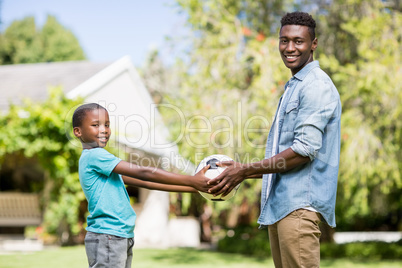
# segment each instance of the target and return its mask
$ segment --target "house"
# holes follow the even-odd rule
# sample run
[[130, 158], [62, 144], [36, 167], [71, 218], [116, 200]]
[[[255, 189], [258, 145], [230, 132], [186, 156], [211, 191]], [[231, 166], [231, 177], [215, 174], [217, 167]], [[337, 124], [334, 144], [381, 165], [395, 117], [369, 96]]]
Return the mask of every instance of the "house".
[[[7, 112], [10, 103], [20, 104], [23, 98], [29, 98], [35, 101], [44, 101], [47, 97], [48, 88], [52, 86], [62, 86], [65, 93], [69, 98], [83, 97], [86, 102], [96, 102], [108, 109], [111, 122], [113, 144], [131, 158], [125, 160], [143, 165], [148, 165], [178, 172], [179, 171], [190, 174], [194, 171], [192, 164], [180, 157], [177, 146], [169, 140], [169, 131], [163, 122], [156, 105], [142, 82], [129, 57], [126, 56], [112, 63], [96, 63], [85, 61], [8, 65], [0, 66], [0, 90], [2, 97], [0, 101], [0, 113]], [[135, 195], [139, 201], [134, 208], [137, 213], [136, 236], [136, 246], [164, 247], [175, 246], [198, 246], [200, 232], [197, 221], [193, 219], [169, 219], [169, 194], [164, 192], [141, 189], [137, 192], [128, 192]], [[24, 163], [23, 171], [34, 179], [35, 172], [30, 164]], [[8, 175], [0, 170], [0, 188], [2, 182]], [[0, 225], [8, 220], [0, 218]], [[19, 226], [25, 226], [23, 220]], [[0, 197], [5, 193], [0, 192]], [[12, 188], [7, 190], [12, 192]]]

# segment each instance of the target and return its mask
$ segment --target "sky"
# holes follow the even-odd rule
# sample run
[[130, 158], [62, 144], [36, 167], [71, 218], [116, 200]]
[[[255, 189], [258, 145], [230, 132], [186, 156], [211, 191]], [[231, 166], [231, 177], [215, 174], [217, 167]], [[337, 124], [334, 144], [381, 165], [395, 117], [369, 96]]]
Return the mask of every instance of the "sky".
[[148, 53], [153, 49], [158, 48], [165, 62], [169, 62], [174, 56], [175, 51], [171, 49], [166, 40], [167, 36], [176, 38], [185, 34], [185, 15], [179, 13], [174, 0], [46, 0], [0, 0], [1, 6], [1, 29], [2, 33], [14, 20], [20, 20], [28, 16], [34, 16], [37, 27], [43, 26], [48, 14], [55, 16], [60, 24], [72, 31], [79, 41], [88, 59], [95, 62], [112, 62], [126, 55], [130, 56], [135, 66], [139, 67], [143, 65]]

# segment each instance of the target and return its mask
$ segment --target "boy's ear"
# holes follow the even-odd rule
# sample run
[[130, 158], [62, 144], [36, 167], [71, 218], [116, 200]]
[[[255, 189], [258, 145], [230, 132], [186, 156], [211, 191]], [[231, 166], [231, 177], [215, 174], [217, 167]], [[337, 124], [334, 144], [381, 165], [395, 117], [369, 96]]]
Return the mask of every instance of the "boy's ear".
[[82, 137], [81, 136], [81, 131], [79, 127], [74, 127], [73, 130], [74, 135], [78, 138]]

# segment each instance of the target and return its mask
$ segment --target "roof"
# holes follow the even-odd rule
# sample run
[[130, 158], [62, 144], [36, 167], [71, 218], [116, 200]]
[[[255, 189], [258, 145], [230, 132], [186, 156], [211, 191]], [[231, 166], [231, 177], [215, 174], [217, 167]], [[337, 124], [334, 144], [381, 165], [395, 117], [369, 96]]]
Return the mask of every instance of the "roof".
[[14, 104], [21, 104], [24, 98], [29, 98], [36, 101], [42, 101], [46, 99], [48, 95], [48, 88], [54, 86], [63, 86], [63, 90], [67, 93], [112, 63], [97, 63], [86, 61], [72, 61], [70, 62], [61, 62], [43, 63], [27, 64], [5, 65], [0, 65], [0, 93], [2, 97], [0, 100], [0, 111], [7, 111], [9, 107], [10, 102]]

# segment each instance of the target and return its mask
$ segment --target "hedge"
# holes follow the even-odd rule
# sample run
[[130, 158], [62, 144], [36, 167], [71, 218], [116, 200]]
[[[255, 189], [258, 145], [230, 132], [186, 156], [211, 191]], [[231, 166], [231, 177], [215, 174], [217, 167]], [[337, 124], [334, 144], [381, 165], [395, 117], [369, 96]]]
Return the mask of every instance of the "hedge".
[[[321, 258], [325, 259], [340, 258], [358, 259], [371, 260], [402, 259], [402, 239], [397, 242], [393, 243], [379, 242], [375, 241], [369, 242], [357, 242], [341, 244], [329, 243], [321, 243]], [[256, 227], [240, 227], [227, 230], [225, 236], [218, 241], [217, 249], [221, 252], [233, 253], [237, 253], [259, 257], [269, 257], [271, 254], [267, 230], [260, 230]]]

